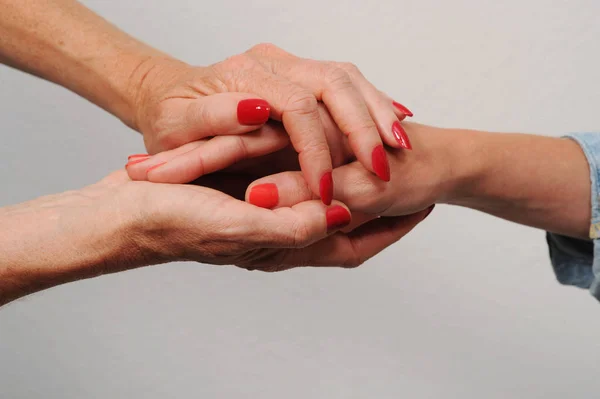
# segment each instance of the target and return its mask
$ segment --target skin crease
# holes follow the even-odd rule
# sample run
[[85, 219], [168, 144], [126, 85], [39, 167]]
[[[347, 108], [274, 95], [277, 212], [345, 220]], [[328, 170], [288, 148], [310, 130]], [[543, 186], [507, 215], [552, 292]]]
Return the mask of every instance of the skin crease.
[[[317, 61], [297, 57], [269, 44], [263, 44], [212, 66], [193, 67], [132, 38], [74, 0], [0, 0], [0, 62], [64, 86], [113, 114], [129, 126], [141, 132], [149, 153], [156, 153], [219, 135], [211, 144], [215, 149], [214, 163], [196, 163], [185, 178], [190, 180], [201, 176], [209, 170], [220, 170], [219, 163], [232, 164], [241, 159], [259, 156], [281, 149], [291, 141], [300, 166], [315, 195], [320, 195], [319, 181], [332, 170], [331, 153], [319, 116], [319, 101], [327, 106], [335, 122], [348, 136], [348, 143], [364, 167], [372, 173], [372, 151], [383, 143], [400, 149], [401, 145], [394, 137], [391, 126], [406, 116], [393, 112], [392, 99], [375, 89], [353, 64]], [[122, 171], [118, 186], [112, 177], [92, 187], [0, 210], [0, 221], [9, 228], [0, 235], [3, 257], [0, 263], [0, 303], [54, 285], [107, 272], [178, 259], [232, 263], [273, 269], [274, 259], [262, 253], [259, 249], [307, 244], [326, 235], [326, 209], [310, 201], [284, 211], [261, 213], [264, 217], [291, 218], [298, 211], [308, 212], [308, 218], [297, 218], [287, 231], [297, 233], [295, 237], [281, 237], [281, 223], [266, 224], [272, 231], [245, 231], [258, 242], [247, 243], [240, 234], [246, 223], [261, 225], [263, 218], [248, 220], [250, 205], [223, 198], [215, 192], [203, 192], [196, 199], [209, 201], [218, 197], [219, 209], [233, 208], [218, 221], [206, 217], [191, 229], [184, 225], [173, 226], [172, 220], [182, 220], [180, 214], [164, 219], [164, 209], [136, 193], [146, 190], [148, 183], [131, 183]], [[282, 268], [311, 264], [353, 265], [362, 262], [402, 236], [423, 218], [423, 212], [413, 217], [373, 221], [360, 232], [338, 236], [297, 252], [275, 251], [278, 263]], [[262, 127], [240, 125], [235, 111], [241, 101], [260, 98], [269, 102], [271, 119], [281, 122], [286, 136], [269, 134], [267, 125], [257, 134], [249, 133]], [[169, 203], [174, 190], [185, 198], [192, 189], [172, 186], [169, 194], [152, 193], [154, 202], [163, 198], [162, 206]], [[233, 229], [234, 235], [225, 237], [209, 237], [205, 234], [220, 227]], [[187, 246], [165, 241], [165, 233], [172, 230], [188, 235], [178, 236]], [[184, 239], [190, 237], [204, 237], [209, 248]], [[147, 166], [157, 176], [170, 165]], [[137, 207], [131, 208], [123, 196], [128, 192]], [[321, 227], [313, 231], [305, 226], [312, 220]], [[350, 227], [357, 226], [370, 220], [358, 217]], [[323, 255], [326, 246], [340, 249]], [[247, 255], [248, 251], [260, 255], [258, 261]], [[150, 191], [165, 190], [163, 185], [155, 185]], [[193, 162], [196, 154], [189, 152], [188, 161]], [[90, 225], [95, 225], [94, 234], [87, 231]], [[180, 248], [174, 254], [166, 248]], [[106, 195], [116, 189], [119, 195]], [[114, 252], [125, 256], [114, 259]], [[333, 190], [331, 184], [322, 191]]]
[[[392, 100], [369, 84], [354, 65], [301, 59], [266, 43], [210, 67], [192, 67], [131, 38], [73, 0], [0, 0], [0, 61], [65, 86], [120, 118], [124, 123], [142, 132], [149, 151], [155, 153], [200, 144], [252, 146], [252, 151], [233, 154], [224, 167], [251, 156], [246, 163], [264, 172], [265, 153], [277, 151], [273, 159], [298, 152], [302, 172], [289, 172], [279, 181], [281, 205], [299, 203], [272, 211], [262, 210], [206, 187], [131, 182], [122, 171], [94, 186], [0, 210], [0, 220], [5, 228], [0, 234], [0, 303], [64, 282], [150, 264], [182, 259], [270, 270], [310, 264], [356, 266], [403, 236], [428, 213], [423, 210], [434, 203], [448, 203], [480, 210], [509, 220], [577, 237], [587, 238], [590, 218], [589, 170], [583, 154], [575, 142], [540, 136], [490, 133], [404, 124], [414, 151], [403, 151], [391, 128], [406, 115], [393, 110]], [[356, 225], [381, 215], [402, 215], [420, 210], [412, 217], [374, 220], [349, 234], [335, 234], [327, 239], [326, 208], [316, 198], [321, 177], [339, 163], [334, 172], [334, 197], [347, 203], [354, 214], [366, 215]], [[223, 142], [225, 135], [251, 132], [261, 126], [240, 127], [236, 122], [234, 109], [241, 100], [261, 97], [272, 106], [272, 118], [283, 123], [262, 126], [290, 134], [292, 149], [275, 133]], [[396, 149], [387, 151], [392, 179], [387, 184], [373, 175], [372, 150], [383, 143]], [[195, 154], [191, 153], [172, 173], [172, 177], [187, 168], [187, 180], [198, 178], [206, 169], [206, 164], [187, 166]], [[321, 100], [327, 107], [339, 137], [318, 124]], [[217, 138], [207, 141], [207, 132], [191, 127], [199, 122], [220, 130]], [[277, 180], [283, 176], [270, 176], [260, 181]], [[156, 176], [162, 168], [156, 168], [150, 177]], [[220, 231], [218, 238], [207, 232]], [[222, 116], [219, 109], [230, 110]]]
[[57, 83], [79, 94], [118, 117], [129, 126], [143, 133], [146, 146], [150, 153], [156, 153], [216, 134], [237, 134], [251, 131], [260, 126], [248, 126], [231, 129], [221, 119], [220, 130], [211, 133], [201, 128], [208, 123], [206, 116], [223, 105], [222, 97], [215, 105], [213, 94], [227, 94], [232, 109], [242, 100], [259, 98], [267, 101], [271, 107], [271, 118], [282, 121], [298, 154], [302, 170], [314, 194], [320, 194], [320, 181], [332, 168], [330, 154], [318, 116], [318, 101], [323, 102], [329, 109], [337, 125], [347, 134], [354, 153], [366, 169], [373, 172], [372, 152], [383, 143], [400, 149], [404, 144], [395, 138], [391, 127], [406, 115], [394, 113], [393, 100], [371, 85], [353, 64], [317, 61], [297, 57], [270, 44], [260, 44], [243, 53], [210, 66], [194, 67], [175, 59], [132, 38], [74, 0], [0, 0], [0, 59], [7, 64]]
[[248, 176], [207, 176], [201, 185], [170, 185], [131, 181], [123, 170], [114, 173], [98, 183], [80, 190], [45, 197], [22, 204], [0, 209], [0, 220], [4, 227], [0, 234], [0, 305], [37, 291], [68, 282], [153, 264], [185, 260], [222, 265], [235, 265], [249, 270], [278, 271], [300, 266], [329, 266], [356, 267], [402, 237], [427, 216], [428, 211], [405, 217], [380, 219], [369, 222], [348, 234], [336, 233], [340, 226], [331, 231], [326, 215], [327, 209], [338, 209], [332, 223], [338, 223], [341, 203], [334, 201], [334, 207], [328, 208], [317, 200], [303, 202], [292, 207], [272, 211], [256, 207], [225, 193], [241, 197], [248, 183]]
[[[422, 210], [433, 204], [442, 203], [464, 206], [519, 223], [578, 238], [589, 239], [589, 224], [591, 211], [589, 167], [580, 146], [571, 140], [524, 134], [492, 133], [461, 129], [445, 129], [412, 123], [403, 123], [414, 147], [413, 151], [387, 149], [391, 170], [391, 181], [386, 184], [356, 163], [346, 137], [340, 131], [324, 106], [320, 106], [320, 117], [324, 125], [328, 144], [332, 151], [335, 186], [334, 197], [348, 205], [353, 214], [367, 219], [382, 216], [404, 215]], [[276, 184], [279, 190], [279, 206], [287, 206], [304, 200], [316, 198], [307, 185], [302, 175], [296, 172], [299, 168], [292, 148], [288, 146], [276, 152], [254, 159], [242, 160], [227, 169], [262, 177], [251, 186], [267, 183]], [[144, 164], [127, 167], [130, 178], [137, 180], [148, 179], [143, 166], [178, 157], [178, 153], [189, 150], [184, 147], [150, 157]], [[184, 183], [185, 160], [178, 170], [165, 173], [162, 181]], [[285, 135], [281, 126], [268, 125], [273, 134]], [[195, 142], [187, 145], [202, 148], [203, 143]], [[248, 187], [247, 200], [252, 187]]]
[[[410, 123], [404, 123], [413, 144], [414, 151], [388, 150], [393, 179], [387, 184], [374, 179], [354, 162], [334, 169], [333, 175], [336, 182], [334, 198], [344, 202], [354, 212], [360, 212], [376, 216], [393, 216], [412, 213], [435, 203], [441, 203], [464, 206], [519, 223], [578, 238], [589, 239], [591, 212], [591, 190], [588, 164], [581, 148], [573, 140], [523, 134], [493, 133], [459, 129], [445, 129]], [[277, 185], [279, 192], [279, 205], [283, 206], [312, 197], [302, 176], [296, 172], [284, 172], [257, 180], [251, 186], [269, 183]]]

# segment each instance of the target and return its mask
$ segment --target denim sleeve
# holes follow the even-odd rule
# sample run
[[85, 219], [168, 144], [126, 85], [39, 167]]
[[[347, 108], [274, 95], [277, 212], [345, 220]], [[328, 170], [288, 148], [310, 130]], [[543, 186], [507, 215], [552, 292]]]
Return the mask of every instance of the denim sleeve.
[[547, 233], [547, 239], [551, 261], [559, 283], [589, 289], [593, 296], [600, 300], [600, 191], [598, 185], [600, 181], [600, 133], [579, 133], [564, 136], [577, 142], [581, 147], [588, 161], [590, 168], [591, 194], [591, 205], [590, 240], [584, 240], [567, 237], [552, 233]]

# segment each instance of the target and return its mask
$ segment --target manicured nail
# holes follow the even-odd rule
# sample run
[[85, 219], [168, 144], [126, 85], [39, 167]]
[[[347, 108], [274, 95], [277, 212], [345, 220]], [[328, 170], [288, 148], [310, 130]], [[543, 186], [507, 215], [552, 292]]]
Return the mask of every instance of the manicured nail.
[[395, 101], [393, 101], [393, 106], [397, 108], [400, 112], [409, 117], [413, 117], [413, 114], [408, 108], [401, 104]]
[[328, 232], [339, 229], [350, 224], [351, 216], [347, 209], [341, 206], [337, 205], [327, 209], [326, 214], [327, 230]]
[[249, 196], [249, 202], [254, 205], [260, 207], [269, 209], [273, 208], [278, 205], [279, 200], [278, 189], [276, 185], [272, 183], [267, 183], [254, 186], [251, 190]]
[[381, 144], [375, 147], [372, 153], [372, 161], [373, 169], [376, 175], [382, 180], [388, 182], [390, 181], [390, 169], [389, 164], [385, 150]]
[[326, 205], [330, 205], [332, 201], [333, 197], [333, 183], [332, 172], [326, 172], [322, 177], [320, 181], [320, 195], [322, 202]]
[[427, 218], [431, 213], [435, 207], [435, 203], [434, 205], [431, 205], [428, 209], [426, 214], [423, 219]]
[[134, 158], [150, 157], [149, 156], [148, 154], [134, 154], [129, 156], [128, 155], [128, 160], [130, 160]]
[[402, 126], [398, 121], [397, 121], [393, 123], [392, 127], [392, 131], [394, 136], [402, 148], [406, 149], [411, 150], [412, 148], [410, 141], [406, 132]]
[[266, 123], [269, 118], [270, 112], [270, 105], [265, 100], [259, 99], [248, 99], [240, 101], [238, 104], [237, 113], [239, 123], [243, 125], [260, 125]]
[[151, 171], [154, 170], [163, 165], [167, 163], [166, 162], [162, 162], [162, 163], [157, 164], [151, 167], [146, 170], [146, 174], [147, 174]]
[[145, 161], [151, 157], [149, 156], [147, 156], [143, 158], [135, 158], [129, 161], [125, 166], [126, 168], [132, 165], [140, 163]]

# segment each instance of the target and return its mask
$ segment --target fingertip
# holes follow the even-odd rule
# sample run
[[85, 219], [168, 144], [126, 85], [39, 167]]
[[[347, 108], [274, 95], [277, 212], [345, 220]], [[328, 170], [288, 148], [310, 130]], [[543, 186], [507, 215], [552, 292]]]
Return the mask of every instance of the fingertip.
[[372, 166], [375, 173], [382, 181], [389, 182], [391, 178], [391, 174], [390, 169], [388, 158], [383, 145], [379, 145], [374, 148], [372, 155]]
[[237, 115], [238, 121], [241, 125], [250, 126], [256, 126], [264, 124], [269, 120], [271, 108], [268, 102], [262, 99], [256, 98], [246, 99], [239, 101], [237, 108]]
[[335, 205], [330, 207], [326, 210], [326, 214], [327, 232], [330, 233], [334, 231], [339, 230], [347, 226], [351, 223], [352, 219], [351, 214], [348, 209], [343, 206], [339, 205]]
[[333, 198], [334, 185], [332, 173], [333, 172], [329, 171], [322, 175], [319, 185], [319, 192], [322, 202], [327, 206], [331, 205]]
[[401, 113], [406, 116], [411, 117], [413, 117], [414, 116], [412, 112], [405, 106], [395, 101], [392, 102], [392, 103], [395, 108]]
[[270, 209], [274, 208], [278, 205], [279, 201], [279, 192], [276, 184], [272, 183], [264, 183], [253, 186], [249, 189], [248, 198], [248, 202], [253, 205], [263, 208]]
[[405, 130], [399, 122], [395, 121], [392, 126], [392, 133], [400, 148], [408, 150], [412, 150], [412, 146], [409, 138]]

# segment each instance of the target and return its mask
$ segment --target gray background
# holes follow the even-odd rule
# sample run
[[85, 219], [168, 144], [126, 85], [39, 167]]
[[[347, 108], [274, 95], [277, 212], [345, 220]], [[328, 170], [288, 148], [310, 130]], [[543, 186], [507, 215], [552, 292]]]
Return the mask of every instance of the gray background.
[[[598, 397], [599, 304], [585, 291], [558, 286], [550, 269], [543, 233], [468, 210], [441, 206], [415, 232], [358, 270], [299, 270], [273, 275], [193, 264], [175, 264], [139, 270], [63, 286], [23, 299], [0, 310], [0, 398], [162, 398], [166, 397], [265, 398], [587, 398]], [[90, 0], [85, 3], [136, 36], [193, 64], [213, 63], [266, 40], [305, 57], [353, 61], [378, 86], [411, 108], [422, 123], [503, 131], [520, 131], [554, 135], [571, 131], [594, 130], [600, 126], [599, 1], [403, 1], [282, 1]], [[1, 206], [90, 184], [125, 163], [126, 155], [144, 150], [140, 138], [107, 114], [61, 88], [6, 68], [0, 68], [0, 112], [4, 139], [0, 144]]]

